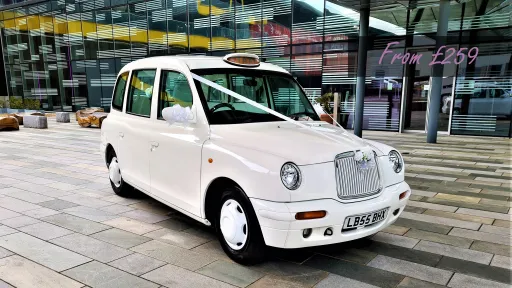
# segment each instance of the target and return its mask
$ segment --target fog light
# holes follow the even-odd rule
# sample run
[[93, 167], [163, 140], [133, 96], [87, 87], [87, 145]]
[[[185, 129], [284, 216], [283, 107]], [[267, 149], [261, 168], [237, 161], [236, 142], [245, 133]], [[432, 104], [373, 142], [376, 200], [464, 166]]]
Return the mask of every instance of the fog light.
[[310, 211], [306, 212], [302, 212], [296, 213], [295, 218], [297, 220], [301, 220], [316, 219], [325, 217], [326, 213], [326, 211]]
[[333, 234], [333, 230], [331, 228], [327, 228], [324, 233], [324, 236], [332, 236]]
[[395, 216], [399, 213], [400, 209], [396, 209], [395, 211], [394, 209], [393, 215]]
[[306, 228], [308, 229], [304, 229], [303, 232], [303, 236], [304, 238], [308, 238], [312, 233], [312, 229], [310, 228]]
[[399, 196], [399, 200], [400, 200], [406, 197], [408, 192], [409, 191], [404, 191], [406, 192], [402, 192]]

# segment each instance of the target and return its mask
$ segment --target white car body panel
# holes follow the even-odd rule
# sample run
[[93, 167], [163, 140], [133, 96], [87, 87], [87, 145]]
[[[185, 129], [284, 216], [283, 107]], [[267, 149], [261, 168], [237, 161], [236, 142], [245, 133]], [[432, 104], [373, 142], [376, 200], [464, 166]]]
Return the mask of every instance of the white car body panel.
[[[227, 63], [218, 57], [168, 56], [149, 58], [135, 61], [122, 68], [119, 74], [136, 69], [157, 69], [152, 101], [152, 112], [149, 118], [132, 115], [114, 109], [103, 123], [100, 149], [104, 156], [109, 144], [117, 154], [123, 179], [143, 192], [201, 222], [209, 225], [205, 212], [205, 201], [208, 188], [213, 181], [221, 177], [229, 178], [240, 186], [251, 202], [258, 218], [266, 244], [275, 247], [294, 248], [328, 244], [357, 239], [379, 231], [393, 223], [402, 211], [410, 195], [410, 188], [404, 181], [404, 169], [399, 173], [395, 173], [387, 155], [393, 148], [378, 142], [363, 140], [339, 127], [323, 122], [300, 122], [310, 128], [303, 128], [286, 121], [223, 125], [210, 125], [192, 77], [191, 69], [220, 68], [262, 70], [290, 74], [280, 67], [265, 63], [255, 68], [238, 67]], [[375, 151], [382, 189], [379, 193], [370, 197], [343, 201], [338, 197], [335, 177], [334, 158], [341, 153], [363, 148]], [[178, 123], [171, 124], [157, 117], [159, 79], [161, 70], [172, 70], [184, 74], [188, 80], [193, 96], [194, 122], [186, 124]], [[341, 233], [341, 227], [346, 216], [374, 211], [384, 207], [400, 210], [394, 217], [391, 210], [386, 220], [372, 227]], [[280, 177], [280, 169], [286, 161], [296, 163], [301, 170], [302, 182], [297, 190], [288, 190], [283, 184]], [[327, 217], [320, 219], [299, 221], [294, 218], [295, 212], [327, 210]], [[331, 226], [336, 232], [327, 238], [318, 236], [319, 231]], [[306, 228], [314, 228], [313, 238], [303, 239], [301, 231]], [[408, 192], [406, 197], [399, 201], [398, 194]], [[125, 107], [129, 88], [125, 90]]]

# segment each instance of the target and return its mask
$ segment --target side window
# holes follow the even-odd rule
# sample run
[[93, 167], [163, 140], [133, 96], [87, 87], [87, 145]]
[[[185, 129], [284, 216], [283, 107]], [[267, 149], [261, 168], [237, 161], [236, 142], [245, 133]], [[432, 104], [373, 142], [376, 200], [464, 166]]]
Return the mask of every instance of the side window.
[[151, 101], [153, 90], [156, 70], [133, 70], [127, 100], [127, 105], [126, 112], [132, 114], [148, 117], [150, 116], [151, 108]]
[[114, 90], [112, 102], [112, 107], [117, 110], [121, 111], [123, 106], [125, 90], [126, 88], [126, 84], [128, 77], [129, 72], [123, 72], [119, 77], [116, 83], [115, 89]]
[[193, 100], [192, 92], [188, 81], [186, 77], [182, 74], [178, 72], [170, 71], [162, 71], [160, 89], [159, 93], [158, 108], [158, 119], [162, 119], [162, 110], [167, 107], [171, 107], [176, 104], [178, 104], [183, 107], [188, 107], [192, 106]]

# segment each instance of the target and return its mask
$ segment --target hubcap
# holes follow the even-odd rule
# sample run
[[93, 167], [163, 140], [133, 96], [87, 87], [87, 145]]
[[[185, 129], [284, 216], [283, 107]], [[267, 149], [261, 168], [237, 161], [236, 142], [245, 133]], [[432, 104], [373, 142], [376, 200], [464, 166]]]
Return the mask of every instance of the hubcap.
[[121, 176], [121, 172], [119, 166], [118, 161], [116, 157], [113, 157], [109, 166], [109, 176], [110, 180], [114, 183], [115, 187], [119, 188], [121, 185], [121, 181], [122, 177]]
[[221, 209], [220, 218], [220, 228], [224, 238], [230, 247], [235, 250], [240, 250], [245, 244], [247, 240], [247, 222], [245, 213], [240, 204], [236, 200], [230, 199], [225, 201]]

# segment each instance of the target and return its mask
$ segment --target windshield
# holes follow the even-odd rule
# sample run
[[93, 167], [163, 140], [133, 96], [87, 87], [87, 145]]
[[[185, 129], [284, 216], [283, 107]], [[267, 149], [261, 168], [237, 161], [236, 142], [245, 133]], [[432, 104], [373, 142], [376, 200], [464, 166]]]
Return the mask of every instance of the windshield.
[[[203, 69], [201, 70], [193, 70], [192, 72], [223, 87], [233, 91], [260, 104], [295, 120], [319, 120], [318, 116], [301, 88], [291, 76], [280, 73], [273, 73], [269, 71], [240, 69]], [[210, 124], [231, 124], [278, 121], [284, 120], [249, 104], [228, 95], [218, 90], [196, 80], [195, 84], [202, 100]]]

